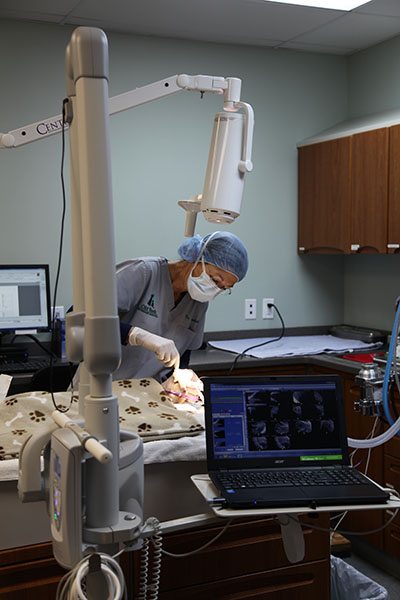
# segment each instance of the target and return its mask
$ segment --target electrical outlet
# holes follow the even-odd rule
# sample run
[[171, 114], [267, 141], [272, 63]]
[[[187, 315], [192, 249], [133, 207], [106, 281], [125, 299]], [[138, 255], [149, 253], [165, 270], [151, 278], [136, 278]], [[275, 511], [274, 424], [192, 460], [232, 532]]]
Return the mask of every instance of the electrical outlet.
[[245, 299], [245, 319], [256, 319], [256, 299]]
[[[56, 306], [55, 309], [55, 319], [57, 320], [61, 320], [65, 318], [65, 313], [64, 306]], [[51, 317], [53, 317], [53, 307], [51, 307]]]
[[273, 319], [274, 317], [274, 307], [267, 306], [270, 304], [274, 304], [274, 299], [272, 298], [263, 298], [262, 313], [262, 318], [265, 319]]

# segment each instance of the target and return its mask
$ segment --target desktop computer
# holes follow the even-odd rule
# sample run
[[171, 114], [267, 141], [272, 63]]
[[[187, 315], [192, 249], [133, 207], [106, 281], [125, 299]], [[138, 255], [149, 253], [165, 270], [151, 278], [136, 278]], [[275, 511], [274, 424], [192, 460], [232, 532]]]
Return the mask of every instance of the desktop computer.
[[[16, 336], [23, 334], [31, 336], [39, 332], [46, 332], [51, 331], [49, 265], [43, 264], [35, 264], [31, 265], [0, 265], [0, 372], [15, 372], [19, 370], [29, 370], [28, 365], [22, 365], [18, 368], [19, 363], [28, 362], [28, 352], [26, 346], [20, 343], [14, 343]], [[1, 342], [7, 337], [7, 345]]]

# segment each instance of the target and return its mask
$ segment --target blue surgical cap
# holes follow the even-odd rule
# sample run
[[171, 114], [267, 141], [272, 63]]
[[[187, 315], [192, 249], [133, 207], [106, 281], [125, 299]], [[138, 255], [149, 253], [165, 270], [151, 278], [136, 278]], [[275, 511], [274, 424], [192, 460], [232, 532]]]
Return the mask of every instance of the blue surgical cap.
[[204, 257], [204, 261], [213, 264], [218, 267], [235, 275], [239, 281], [245, 277], [248, 267], [248, 255], [245, 247], [239, 238], [235, 235], [229, 232], [220, 232], [209, 234], [203, 238], [199, 235], [189, 238], [182, 243], [178, 249], [178, 253], [182, 259], [194, 263], [198, 258], [202, 249], [210, 236], [211, 238], [205, 247], [202, 257]]

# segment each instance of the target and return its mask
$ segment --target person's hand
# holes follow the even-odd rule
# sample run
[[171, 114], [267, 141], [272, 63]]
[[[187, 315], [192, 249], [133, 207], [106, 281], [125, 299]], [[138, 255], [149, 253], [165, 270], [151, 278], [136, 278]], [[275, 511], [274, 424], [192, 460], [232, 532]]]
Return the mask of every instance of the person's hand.
[[171, 401], [179, 403], [188, 402], [195, 404], [198, 404], [204, 402], [203, 391], [204, 387], [203, 383], [195, 373], [190, 369], [175, 369], [174, 373], [166, 381], [162, 383], [162, 387], [173, 396]]
[[157, 358], [162, 362], [164, 362], [167, 367], [174, 367], [176, 370], [179, 366], [180, 360], [180, 356], [173, 340], [168, 339], [149, 332], [138, 327], [133, 327], [129, 334], [129, 344], [134, 346], [136, 345], [140, 345], [154, 352]]

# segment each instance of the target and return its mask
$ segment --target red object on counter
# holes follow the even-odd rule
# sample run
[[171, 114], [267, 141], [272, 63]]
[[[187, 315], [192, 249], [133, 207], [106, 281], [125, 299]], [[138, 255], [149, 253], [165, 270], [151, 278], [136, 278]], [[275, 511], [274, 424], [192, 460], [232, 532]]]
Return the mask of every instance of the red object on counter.
[[342, 356], [342, 358], [355, 361], [357, 362], [366, 363], [372, 363], [374, 358], [376, 355], [376, 353], [369, 353], [367, 354], [347, 354]]

